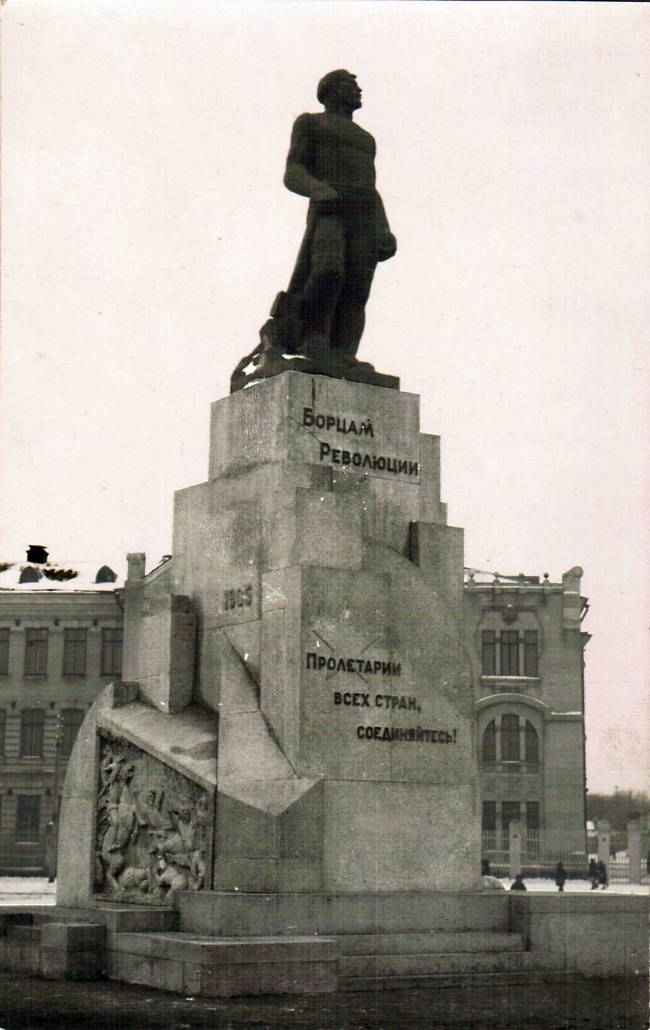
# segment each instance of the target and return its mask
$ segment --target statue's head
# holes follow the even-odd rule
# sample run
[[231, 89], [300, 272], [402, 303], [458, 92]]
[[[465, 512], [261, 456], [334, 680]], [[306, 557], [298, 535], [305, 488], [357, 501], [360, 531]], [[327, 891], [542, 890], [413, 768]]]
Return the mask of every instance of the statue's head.
[[357, 83], [356, 76], [344, 69], [337, 69], [326, 74], [320, 81], [317, 88], [317, 99], [326, 107], [346, 107], [351, 110], [355, 110], [361, 107], [361, 90]]

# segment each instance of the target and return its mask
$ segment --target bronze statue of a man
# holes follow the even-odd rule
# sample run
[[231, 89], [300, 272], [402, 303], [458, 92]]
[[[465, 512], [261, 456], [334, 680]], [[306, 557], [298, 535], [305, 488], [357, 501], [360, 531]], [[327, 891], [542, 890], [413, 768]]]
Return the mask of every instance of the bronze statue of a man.
[[309, 370], [342, 377], [360, 378], [363, 363], [365, 380], [388, 385], [386, 376], [372, 378], [372, 366], [355, 359], [365, 320], [365, 310], [377, 262], [393, 257], [397, 248], [375, 182], [375, 142], [373, 136], [353, 122], [353, 114], [361, 105], [361, 90], [354, 75], [340, 68], [325, 75], [318, 84], [317, 95], [325, 112], [301, 114], [294, 123], [284, 179], [287, 189], [309, 198], [307, 228], [288, 289], [277, 296], [269, 319], [260, 330], [260, 344], [239, 362], [231, 379], [231, 390], [240, 389], [249, 382], [281, 372], [309, 359]]
[[355, 356], [364, 327], [365, 308], [377, 262], [391, 258], [396, 250], [396, 241], [390, 230], [381, 198], [375, 187], [375, 141], [372, 135], [353, 122], [353, 112], [361, 107], [361, 90], [354, 75], [342, 69], [327, 73], [318, 84], [317, 97], [326, 110], [320, 114], [301, 114], [294, 123], [284, 179], [287, 188], [310, 199], [306, 233], [288, 290], [289, 297], [298, 299], [302, 336], [298, 348], [301, 353], [308, 354], [330, 348], [351, 357]]

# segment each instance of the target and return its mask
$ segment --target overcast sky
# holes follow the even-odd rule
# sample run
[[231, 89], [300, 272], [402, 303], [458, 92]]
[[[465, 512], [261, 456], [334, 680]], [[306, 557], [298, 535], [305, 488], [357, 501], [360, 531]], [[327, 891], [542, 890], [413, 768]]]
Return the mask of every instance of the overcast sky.
[[360, 354], [422, 396], [422, 430], [443, 436], [443, 491], [452, 524], [465, 527], [466, 565], [505, 573], [560, 574], [580, 563], [591, 608], [584, 627], [594, 635], [587, 651], [588, 773], [590, 789], [650, 788], [648, 441], [650, 205], [650, 9], [646, 4], [246, 2], [186, 0], [7, 0], [3, 13], [3, 151], [2, 558], [20, 560], [28, 543], [45, 543], [55, 560], [87, 560], [123, 568], [126, 550], [146, 550], [150, 568], [171, 548], [172, 490], [206, 479], [209, 403], [227, 393], [232, 367], [253, 345], [276, 292], [286, 286], [304, 227], [305, 202], [281, 186], [291, 123], [301, 111], [318, 109], [314, 85], [325, 71], [344, 66], [357, 74], [365, 96], [357, 120], [378, 139], [378, 183], [400, 249], [395, 259], [378, 267]]

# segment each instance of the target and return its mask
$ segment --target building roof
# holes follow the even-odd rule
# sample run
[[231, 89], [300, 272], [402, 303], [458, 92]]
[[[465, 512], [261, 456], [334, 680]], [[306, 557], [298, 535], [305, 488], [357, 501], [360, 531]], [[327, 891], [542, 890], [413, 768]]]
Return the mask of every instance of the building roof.
[[583, 570], [580, 566], [575, 566], [562, 574], [561, 581], [551, 581], [546, 571], [543, 576], [520, 573], [516, 575], [465, 567], [464, 572], [464, 581], [466, 586], [475, 587], [484, 587], [508, 589], [532, 589], [536, 590], [552, 588], [556, 590], [566, 591], [568, 590], [579, 591]]
[[40, 562], [3, 559], [0, 563], [0, 593], [44, 593], [67, 594], [78, 592], [112, 592], [123, 585], [124, 577], [111, 567], [100, 562], [77, 561], [60, 563], [50, 561]]
[[465, 584], [513, 587], [534, 587], [539, 588], [542, 583], [546, 585], [559, 585], [550, 583], [549, 574], [544, 572], [543, 577], [521, 573], [514, 575], [478, 569], [465, 566], [464, 573]]

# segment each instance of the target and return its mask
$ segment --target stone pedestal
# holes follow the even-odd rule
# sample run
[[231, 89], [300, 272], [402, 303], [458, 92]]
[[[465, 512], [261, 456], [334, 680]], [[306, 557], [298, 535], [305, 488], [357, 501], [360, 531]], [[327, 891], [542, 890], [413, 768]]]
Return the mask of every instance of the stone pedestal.
[[418, 397], [393, 390], [289, 372], [213, 404], [209, 481], [176, 494], [172, 591], [190, 598], [198, 614], [201, 634], [197, 690], [202, 703], [220, 714], [214, 886], [225, 890], [392, 890], [475, 886], [478, 882], [477, 788], [469, 680], [462, 648], [462, 533], [448, 526], [439, 494], [439, 440], [419, 433]]
[[64, 904], [81, 905], [93, 898], [165, 904], [181, 889], [250, 892], [338, 892], [470, 889], [480, 885], [477, 777], [470, 682], [462, 643], [462, 532], [449, 526], [440, 496], [439, 440], [420, 433], [418, 397], [373, 385], [287, 371], [213, 404], [208, 481], [176, 494], [173, 558], [145, 576], [143, 554], [131, 554], [125, 593], [125, 680], [100, 699], [83, 728], [64, 791], [61, 891]]

